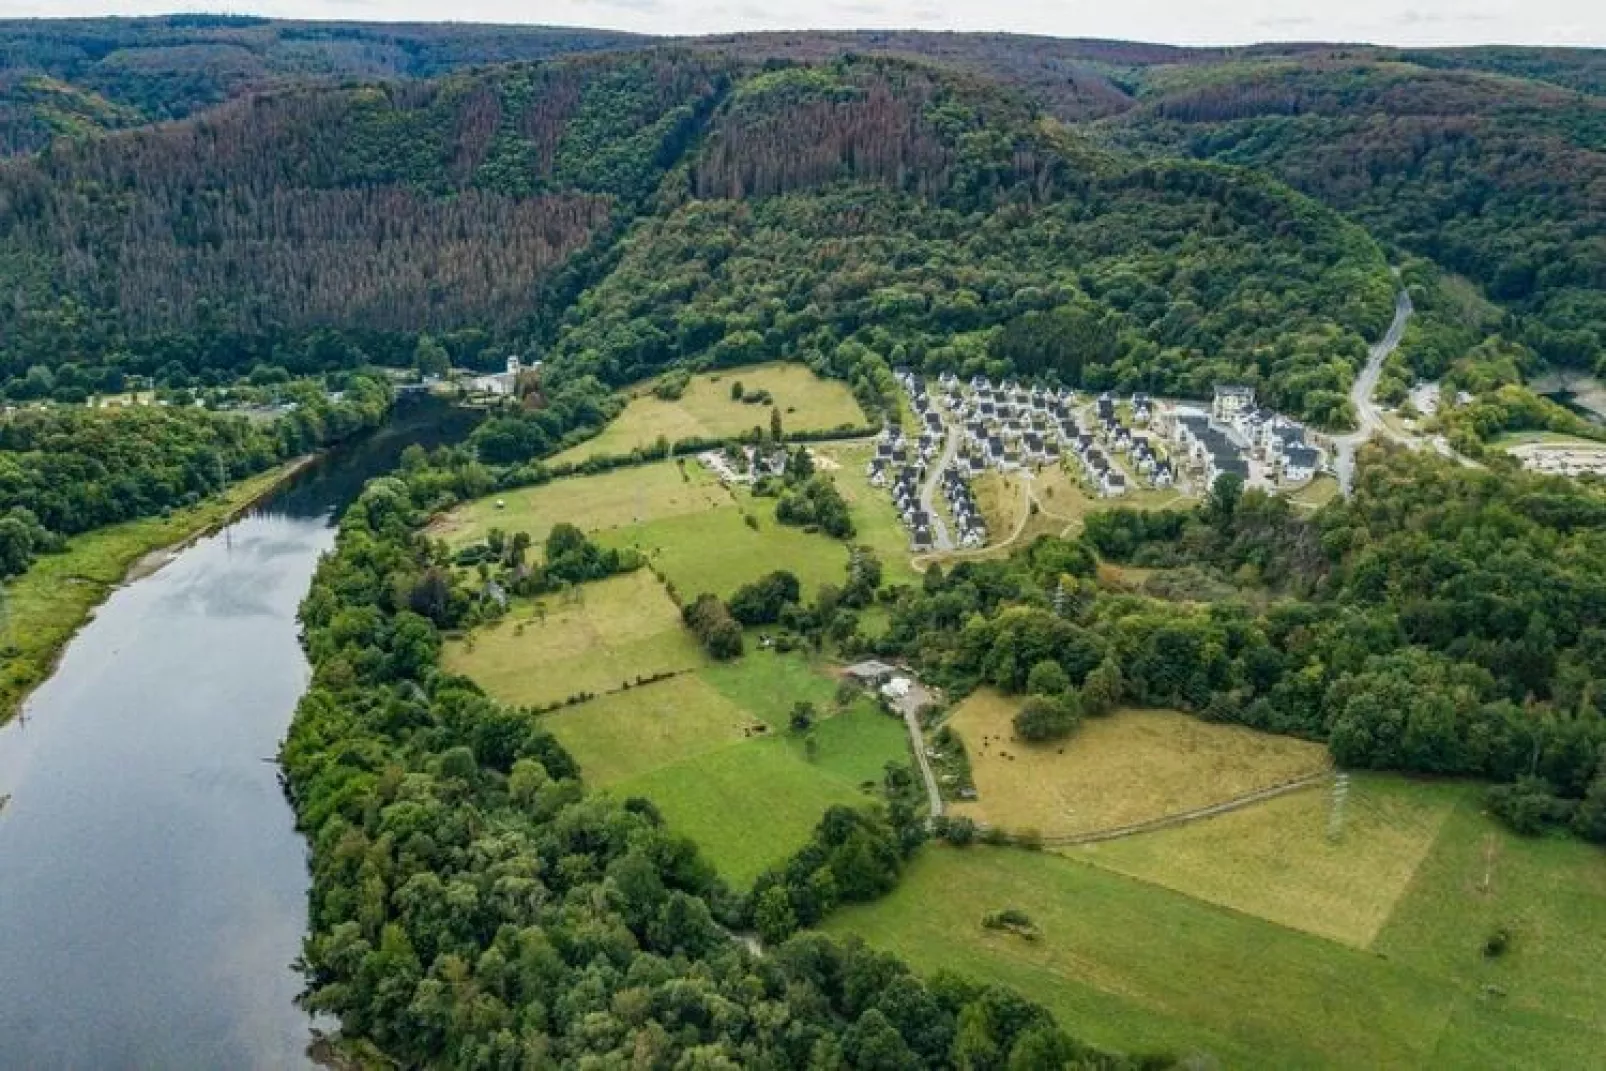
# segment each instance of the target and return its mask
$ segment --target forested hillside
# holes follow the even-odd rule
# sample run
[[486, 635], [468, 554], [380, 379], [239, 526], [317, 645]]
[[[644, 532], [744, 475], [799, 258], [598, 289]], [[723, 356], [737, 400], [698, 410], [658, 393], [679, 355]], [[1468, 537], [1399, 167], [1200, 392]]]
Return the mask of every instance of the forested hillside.
[[720, 94], [728, 75], [709, 61], [686, 55], [503, 70], [487, 75], [381, 87], [285, 90], [230, 105], [186, 123], [69, 144], [0, 167], [0, 284], [10, 297], [0, 315], [4, 371], [15, 377], [32, 365], [117, 360], [146, 373], [175, 360], [190, 367], [247, 367], [265, 359], [295, 369], [402, 359], [419, 331], [464, 328], [494, 334], [534, 311], [538, 284], [647, 193]]
[[[1284, 407], [1335, 426], [1349, 423], [1345, 390], [1392, 306], [1383, 253], [1360, 229], [1271, 181], [1204, 163], [1152, 163], [1098, 149], [985, 83], [902, 60], [863, 60], [763, 69], [704, 53], [654, 52], [528, 66], [390, 87], [285, 90], [230, 105], [182, 124], [63, 145], [0, 167], [0, 282], [13, 297], [0, 312], [0, 359], [11, 378], [37, 365], [121, 363], [130, 371], [279, 364], [294, 370], [409, 359], [420, 331], [444, 336], [458, 361], [473, 361], [489, 341], [528, 349], [555, 340], [555, 367], [622, 384], [678, 362], [797, 357], [855, 379], [866, 359], [1058, 377], [1067, 383], [1201, 393], [1217, 378], [1248, 378]], [[560, 332], [551, 326], [589, 283]]]
[[612, 31], [438, 24], [392, 25], [328, 22], [291, 22], [247, 17], [188, 14], [145, 19], [0, 20], [0, 155], [39, 149], [55, 136], [115, 128], [180, 117], [254, 91], [295, 81], [435, 77], [467, 66], [543, 59], [566, 53], [628, 48], [649, 40]]
[[[849, 55], [926, 59], [1014, 92], [1021, 105], [1088, 128], [1120, 147], [1248, 166], [1283, 181], [1363, 224], [1380, 244], [1409, 251], [1471, 281], [1518, 321], [1488, 326], [1544, 363], [1590, 368], [1602, 359], [1606, 106], [1606, 63], [1591, 49], [1416, 49], [1288, 44], [1216, 49], [1004, 35], [866, 31], [745, 34], [683, 40], [712, 69], [731, 71], [777, 62], [830, 63]], [[210, 16], [174, 16], [157, 19], [0, 23], [0, 154], [41, 148], [54, 136], [91, 134], [183, 115], [264, 90], [313, 82], [437, 77], [465, 67], [588, 51], [653, 48], [657, 40], [596, 31], [520, 27], [328, 24]], [[270, 297], [257, 314], [282, 326], [328, 317], [324, 305], [355, 306], [392, 321], [398, 308], [438, 326], [442, 290], [466, 290], [468, 309], [507, 308], [509, 292], [544, 274], [597, 228], [598, 205], [572, 200], [538, 206], [464, 203], [452, 209], [401, 199], [382, 203], [407, 221], [391, 250], [400, 261], [416, 261], [441, 230], [467, 235], [505, 230], [516, 238], [501, 260], [476, 262], [464, 249], [449, 255], [445, 278], [420, 278], [421, 268], [376, 263], [368, 280], [328, 279], [325, 249], [294, 258], [298, 268], [210, 256], [192, 285], [129, 295], [138, 318], [178, 307], [240, 273], [268, 276], [270, 291], [303, 290], [284, 316]], [[260, 218], [279, 215], [290, 234], [326, 231], [376, 241], [375, 201], [351, 193], [347, 175], [340, 192], [250, 211], [227, 203], [196, 224], [193, 242], [262, 237]], [[524, 196], [520, 153], [544, 154], [540, 140], [497, 157], [489, 173], [464, 181], [462, 153], [432, 133], [423, 138], [428, 167], [446, 170], [423, 184]], [[402, 100], [400, 110], [430, 112], [431, 118], [383, 116], [418, 135], [433, 122], [454, 127], [443, 139], [468, 138], [493, 119], [475, 103], [453, 116], [453, 88], [428, 89], [435, 101]], [[556, 305], [564, 305], [587, 278], [565, 278]], [[455, 83], [471, 99], [485, 76], [475, 74]], [[275, 125], [296, 105], [264, 105]], [[796, 139], [830, 155], [830, 138]], [[772, 192], [761, 184], [734, 190], [744, 196]], [[543, 182], [543, 193], [578, 192]], [[402, 343], [368, 339], [366, 349]]]
[[[1181, 154], [1251, 167], [1279, 178], [1364, 223], [1377, 239], [1421, 255], [1474, 281], [1491, 298], [1522, 319], [1511, 331], [1547, 362], [1589, 369], [1603, 358], [1601, 323], [1606, 314], [1606, 99], [1559, 84], [1395, 62], [1339, 60], [1276, 61], [1150, 70], [1138, 108], [1113, 121], [1107, 130], [1114, 141], [1168, 154]], [[1510, 53], [1475, 53], [1469, 58], [1497, 70], [1526, 70], [1593, 90], [1598, 64], [1520, 63]]]

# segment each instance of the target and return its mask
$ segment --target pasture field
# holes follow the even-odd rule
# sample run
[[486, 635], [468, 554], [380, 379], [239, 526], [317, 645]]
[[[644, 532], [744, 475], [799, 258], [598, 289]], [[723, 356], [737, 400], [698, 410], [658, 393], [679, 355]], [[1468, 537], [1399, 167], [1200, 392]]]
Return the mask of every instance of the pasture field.
[[650, 383], [641, 387], [625, 408], [600, 434], [553, 457], [551, 463], [579, 462], [594, 456], [623, 454], [655, 444], [660, 437], [673, 442], [689, 438], [707, 439], [735, 437], [756, 427], [769, 428], [771, 405], [734, 401], [730, 395], [731, 385], [740, 380], [746, 392], [768, 391], [780, 412], [786, 432], [815, 431], [862, 425], [866, 416], [844, 383], [819, 377], [802, 364], [772, 363], [693, 376], [680, 399], [668, 401], [653, 396]]
[[609, 786], [703, 753], [742, 742], [756, 729], [768, 732], [768, 727], [728, 699], [696, 673], [689, 673], [605, 696], [542, 716], [541, 725], [553, 733], [580, 765], [588, 785]]
[[689, 458], [683, 463], [669, 461], [617, 469], [599, 475], [563, 478], [546, 484], [503, 492], [460, 505], [435, 524], [431, 533], [457, 547], [482, 540], [493, 526], [509, 533], [527, 531], [538, 545], [558, 522], [571, 523], [592, 534], [674, 517], [693, 515], [731, 506], [732, 499], [713, 475]]
[[[606, 711], [616, 722], [604, 730], [578, 722], [599, 700], [543, 719], [566, 745], [576, 740], [575, 756], [590, 778], [586, 752], [595, 745], [600, 752], [592, 763], [608, 772], [627, 764], [640, 768], [632, 776], [604, 782], [618, 796], [645, 796], [659, 807], [671, 828], [697, 842], [722, 875], [736, 887], [746, 886], [765, 869], [783, 861], [804, 844], [827, 807], [868, 801], [888, 762], [907, 761], [907, 739], [902, 724], [862, 697], [839, 713], [829, 714], [836, 683], [800, 656], [755, 652], [734, 663], [709, 667], [693, 677], [671, 681], [700, 707], [689, 714], [688, 729], [672, 737], [670, 747], [656, 749], [659, 730], [644, 727], [665, 714], [655, 698], [663, 684], [630, 691], [628, 705]], [[790, 709], [800, 698], [814, 701], [821, 716], [806, 736], [788, 729]]]
[[[1606, 1040], [1601, 992], [1606, 985], [1606, 927], [1601, 927], [1606, 861], [1597, 847], [1566, 839], [1522, 840], [1480, 813], [1478, 786], [1426, 785], [1427, 803], [1394, 802], [1398, 813], [1448, 811], [1374, 940], [1361, 949], [1062, 856], [1007, 849], [929, 847], [913, 862], [896, 892], [880, 902], [838, 910], [824, 928], [903, 955], [922, 973], [946, 968], [1015, 986], [1049, 1006], [1070, 1031], [1091, 1041], [1129, 1052], [1207, 1053], [1228, 1067], [1469, 1067], [1568, 1068], [1597, 1065]], [[982, 928], [982, 915], [1008, 906], [1026, 911], [1043, 931], [1036, 943]], [[1499, 925], [1512, 933], [1510, 950], [1496, 959], [1483, 955], [1484, 939]], [[1385, 853], [1359, 845], [1358, 866], [1372, 869]], [[1405, 797], [1425, 787], [1396, 779], [1392, 790]], [[1289, 869], [1306, 866], [1306, 853], [1290, 852]], [[1312, 915], [1324, 910], [1325, 900], [1309, 903]]]
[[[676, 618], [674, 628], [691, 648], [692, 669], [667, 679], [614, 692], [542, 715], [540, 721], [575, 757], [588, 783], [620, 796], [645, 796], [660, 808], [672, 828], [696, 841], [727, 880], [740, 887], [802, 846], [829, 805], [864, 803], [880, 780], [887, 762], [907, 762], [907, 739], [902, 722], [883, 713], [865, 696], [835, 713], [836, 680], [802, 655], [754, 651], [732, 663], [707, 664]], [[495, 629], [483, 634], [472, 653], [450, 644], [447, 665], [476, 679], [493, 695], [510, 702], [552, 701], [578, 691], [599, 677], [594, 661], [603, 647], [583, 634], [597, 622], [560, 620], [556, 610], [543, 623], [531, 620], [521, 638], [542, 649], [542, 657], [483, 659], [486, 637], [503, 638]], [[662, 593], [620, 584], [647, 575], [643, 572], [585, 587], [611, 587], [606, 604], [621, 611], [644, 604], [654, 595], [672, 608]], [[789, 729], [791, 710], [800, 699], [814, 703], [819, 717], [806, 736]]]
[[670, 829], [695, 841], [720, 874], [736, 888], [747, 888], [765, 869], [783, 862], [807, 841], [823, 813], [832, 805], [860, 803], [869, 798], [851, 781], [828, 774], [799, 759], [788, 741], [773, 737], [712, 751], [614, 785], [610, 792], [618, 797], [645, 796], [658, 807]]
[[1205, 807], [1325, 769], [1328, 764], [1325, 746], [1232, 726], [1209, 723], [1171, 710], [1121, 710], [1103, 718], [1088, 718], [1074, 735], [1058, 743], [1030, 746], [1013, 740], [1012, 720], [1022, 701], [984, 688], [963, 701], [948, 723], [965, 741], [978, 800], [952, 804], [953, 813], [1011, 830], [1035, 829], [1047, 836], [1080, 834], [1150, 820]]
[[[981, 980], [1011, 985], [1049, 1007], [1068, 1031], [1096, 1044], [1133, 1053], [1207, 1053], [1226, 1067], [1429, 1066], [1435, 1034], [1449, 1013], [1454, 992], [1364, 952], [1281, 927], [1056, 855], [976, 846], [962, 850], [932, 844], [912, 860], [895, 892], [873, 904], [841, 908], [825, 922], [827, 933], [862, 936], [871, 946], [897, 953], [923, 974], [948, 968]], [[983, 916], [1006, 907], [1025, 911], [1043, 932], [1035, 942], [982, 927]]]
[[1407, 782], [1393, 777], [1355, 776], [1352, 781], [1338, 840], [1328, 840], [1333, 794], [1326, 783], [1229, 813], [1144, 835], [1064, 849], [1072, 857], [1264, 919], [1362, 948], [1369, 946], [1406, 891], [1447, 819], [1468, 791], [1460, 784]]
[[644, 569], [574, 588], [570, 602], [555, 594], [532, 602], [516, 601], [507, 616], [464, 637], [448, 640], [443, 651], [443, 667], [475, 679], [490, 695], [509, 704], [543, 706], [582, 693], [608, 693], [640, 678], [701, 667], [706, 659], [696, 640], [681, 622], [680, 612], [651, 572]]
[[[636, 548], [688, 599], [707, 591], [726, 598], [743, 585], [781, 568], [796, 574], [808, 599], [821, 583], [844, 584], [849, 557], [849, 543], [775, 522], [772, 499], [753, 499], [744, 492], [736, 492], [737, 507], [727, 495], [724, 507], [666, 517], [647, 523], [600, 532], [597, 541], [607, 546]], [[743, 513], [754, 518], [755, 527], [748, 526]]]

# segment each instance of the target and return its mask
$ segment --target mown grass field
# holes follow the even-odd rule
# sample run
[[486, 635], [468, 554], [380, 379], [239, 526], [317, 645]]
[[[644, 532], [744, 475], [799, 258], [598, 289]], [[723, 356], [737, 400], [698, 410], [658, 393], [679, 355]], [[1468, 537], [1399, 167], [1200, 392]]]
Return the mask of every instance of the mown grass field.
[[1318, 509], [1340, 495], [1340, 488], [1336, 478], [1325, 474], [1319, 474], [1304, 486], [1290, 493], [1288, 497], [1293, 504], [1309, 509]]
[[543, 541], [556, 523], [569, 522], [592, 534], [674, 517], [696, 515], [732, 505], [731, 497], [712, 475], [691, 459], [617, 469], [599, 475], [559, 479], [543, 485], [512, 490], [465, 503], [436, 522], [431, 533], [457, 547], [481, 541], [493, 526], [509, 533], [528, 532], [537, 544]]
[[[731, 504], [697, 513], [688, 513], [598, 533], [603, 545], [636, 548], [670, 581], [685, 600], [708, 591], [726, 598], [743, 585], [781, 568], [798, 576], [807, 599], [823, 583], [842, 584], [846, 581], [850, 543], [780, 524], [774, 520], [774, 500], [749, 498], [744, 492], [736, 492], [740, 506]], [[749, 526], [744, 516], [752, 516], [755, 525]]]
[[952, 812], [1010, 830], [1035, 829], [1048, 836], [1084, 833], [1151, 820], [1204, 807], [1327, 768], [1325, 746], [1227, 725], [1212, 724], [1174, 711], [1123, 710], [1106, 717], [1086, 720], [1076, 734], [1061, 742], [1031, 746], [1015, 741], [1011, 722], [1022, 701], [984, 688], [966, 699], [947, 723], [964, 739], [979, 799], [952, 805]]
[[554, 734], [580, 765], [588, 784], [605, 787], [749, 738], [755, 730], [769, 731], [769, 726], [719, 692], [697, 673], [689, 673], [602, 697], [543, 716], [541, 724]]
[[473, 678], [491, 695], [509, 704], [543, 706], [583, 693], [600, 694], [616, 690], [641, 678], [700, 667], [706, 661], [699, 644], [681, 622], [680, 612], [649, 569], [575, 587], [569, 601], [555, 594], [534, 602], [517, 601], [506, 617], [467, 636], [448, 640], [443, 651], [444, 668]]
[[1466, 789], [1460, 784], [1411, 783], [1390, 777], [1353, 777], [1338, 839], [1328, 839], [1333, 791], [1325, 784], [1204, 820], [1148, 834], [1063, 850], [1070, 856], [1245, 913], [1360, 947], [1368, 947], [1390, 916]]
[[[1221, 906], [1078, 859], [1009, 849], [931, 847], [915, 860], [897, 891], [875, 904], [839, 910], [825, 928], [898, 953], [924, 972], [946, 968], [1015, 986], [1048, 1005], [1069, 1030], [1094, 1042], [1126, 1051], [1204, 1052], [1227, 1067], [1451, 1067], [1574, 1068], [1598, 1065], [1606, 1044], [1602, 991], [1606, 991], [1606, 859], [1598, 848], [1570, 840], [1525, 841], [1508, 834], [1480, 813], [1476, 787], [1432, 786], [1429, 811], [1449, 797], [1450, 808], [1373, 940], [1361, 948]], [[981, 916], [1006, 906], [1025, 910], [1043, 930], [1038, 943], [983, 929]], [[1511, 950], [1495, 960], [1483, 956], [1484, 939], [1499, 924], [1513, 931]], [[1388, 852], [1356, 846], [1356, 866], [1370, 873]], [[1294, 872], [1306, 866], [1302, 854], [1292, 851], [1285, 863]], [[1322, 901], [1312, 901], [1308, 919], [1323, 911]]]
[[193, 507], [157, 517], [114, 525], [72, 537], [63, 553], [42, 556], [27, 571], [4, 585], [4, 613], [0, 620], [0, 723], [10, 719], [33, 688], [47, 679], [61, 650], [115, 586], [122, 582], [136, 563], [151, 552], [186, 540], [221, 523], [268, 492], [302, 462], [295, 461], [237, 483], [226, 492]]
[[[620, 796], [643, 796], [655, 802], [673, 829], [695, 840], [731, 884], [745, 887], [765, 869], [783, 861], [804, 844], [828, 806], [867, 802], [887, 763], [907, 761], [907, 742], [902, 725], [864, 698], [833, 714], [834, 680], [802, 656], [754, 652], [740, 660], [577, 706], [542, 719], [575, 756], [588, 780]], [[806, 737], [788, 728], [792, 706], [801, 699], [814, 702], [820, 717]]]
[[787, 432], [828, 430], [864, 424], [864, 413], [844, 383], [815, 376], [806, 366], [792, 363], [772, 363], [694, 376], [679, 400], [665, 401], [652, 395], [649, 384], [642, 387], [619, 415], [600, 434], [552, 458], [553, 463], [578, 462], [594, 456], [623, 454], [655, 444], [661, 437], [670, 441], [734, 437], [757, 426], [768, 430], [772, 405], [741, 402], [730, 398], [731, 384], [740, 381], [746, 392], [769, 391]]

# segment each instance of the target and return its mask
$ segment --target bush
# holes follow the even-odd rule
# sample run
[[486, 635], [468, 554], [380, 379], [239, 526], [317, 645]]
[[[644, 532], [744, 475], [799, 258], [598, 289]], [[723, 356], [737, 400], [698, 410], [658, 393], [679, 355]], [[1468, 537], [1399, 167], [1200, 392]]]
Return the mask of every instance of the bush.
[[710, 655], [717, 660], [728, 660], [741, 656], [743, 649], [743, 640], [741, 627], [716, 595], [704, 593], [683, 610], [683, 617]]
[[1022, 740], [1031, 743], [1039, 743], [1065, 738], [1079, 726], [1081, 719], [1079, 704], [1073, 692], [1062, 696], [1032, 695], [1024, 704], [1013, 720], [1016, 735]]
[[1525, 836], [1537, 836], [1553, 825], [1564, 824], [1571, 820], [1576, 803], [1556, 796], [1553, 785], [1542, 778], [1528, 776], [1520, 778], [1513, 784], [1496, 786], [1489, 790], [1487, 798], [1491, 812], [1503, 821], [1514, 831]]
[[1001, 930], [1013, 933], [1030, 941], [1040, 940], [1042, 935], [1041, 930], [1030, 916], [1020, 909], [1007, 908], [1002, 910], [988, 913], [982, 920], [982, 924], [986, 929]]

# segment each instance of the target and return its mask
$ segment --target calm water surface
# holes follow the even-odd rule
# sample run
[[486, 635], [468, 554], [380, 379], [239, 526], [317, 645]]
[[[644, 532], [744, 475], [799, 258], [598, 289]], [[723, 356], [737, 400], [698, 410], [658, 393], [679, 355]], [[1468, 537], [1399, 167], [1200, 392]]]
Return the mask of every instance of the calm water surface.
[[272, 761], [310, 672], [297, 641], [295, 614], [321, 554], [333, 545], [333, 517], [370, 476], [391, 468], [405, 444], [457, 438], [464, 420], [433, 411], [413, 414], [358, 446], [338, 452], [249, 516], [187, 549], [161, 571], [115, 592], [68, 648], [56, 674], [31, 697], [20, 719], [0, 729], [0, 793], [12, 796], [0, 814], [0, 1066], [7, 1068], [218, 1068], [306, 1066], [312, 1023], [293, 1004], [302, 982], [292, 967], [305, 926], [306, 861]]

